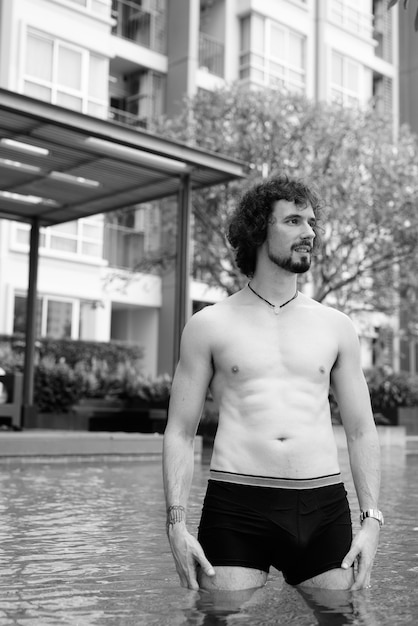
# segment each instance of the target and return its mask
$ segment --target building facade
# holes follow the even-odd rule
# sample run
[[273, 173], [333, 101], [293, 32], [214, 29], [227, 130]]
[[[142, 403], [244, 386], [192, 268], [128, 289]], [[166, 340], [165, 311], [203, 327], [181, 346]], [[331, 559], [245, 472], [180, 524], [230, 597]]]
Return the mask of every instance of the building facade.
[[[0, 87], [133, 128], [146, 129], [151, 118], [164, 114], [171, 116], [181, 109], [184, 97], [193, 95], [199, 89], [212, 90], [235, 80], [250, 86], [286, 87], [307, 95], [310, 99], [363, 106], [373, 100], [376, 107], [390, 113], [396, 130], [400, 118], [399, 87], [402, 76], [399, 70], [398, 6], [387, 12], [385, 0], [0, 0]], [[112, 339], [139, 344], [144, 348], [144, 370], [151, 375], [170, 370], [164, 355], [164, 319], [171, 314], [165, 305], [166, 296], [173, 284], [149, 272], [131, 274], [130, 269], [140, 262], [144, 253], [159, 248], [162, 216], [157, 204], [128, 207], [112, 217], [102, 215], [44, 229], [41, 234], [38, 288], [38, 334], [105, 341]], [[0, 220], [0, 333], [9, 334], [23, 330], [27, 287], [29, 226], [19, 223]], [[224, 295], [192, 281], [190, 298], [197, 302], [213, 302]], [[0, 167], [11, 167], [21, 147], [0, 141]]]
[[[415, 30], [414, 25], [415, 14], [417, 7], [408, 5], [405, 11], [399, 11], [399, 78], [400, 108], [399, 115], [401, 124], [408, 124], [414, 133], [418, 134], [418, 34]], [[410, 310], [406, 309], [402, 312], [401, 321], [400, 368], [413, 374], [418, 374], [418, 328], [416, 323], [411, 320]], [[416, 302], [418, 298], [418, 293], [414, 293]]]

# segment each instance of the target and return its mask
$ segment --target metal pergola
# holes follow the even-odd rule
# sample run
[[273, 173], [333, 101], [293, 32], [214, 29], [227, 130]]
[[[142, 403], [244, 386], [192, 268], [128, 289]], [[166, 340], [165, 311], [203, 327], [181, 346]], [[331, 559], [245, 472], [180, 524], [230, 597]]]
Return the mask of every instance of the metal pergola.
[[244, 163], [157, 136], [140, 129], [134, 129], [59, 107], [5, 90], [0, 89], [0, 218], [21, 221], [31, 225], [26, 330], [26, 346], [23, 379], [22, 421], [33, 405], [33, 383], [37, 281], [40, 227], [54, 225], [99, 213], [104, 213], [169, 196], [177, 196], [179, 205], [178, 221], [174, 346], [174, 359], [178, 358], [181, 331], [186, 321], [188, 296], [191, 202], [193, 190], [223, 183], [246, 176]]

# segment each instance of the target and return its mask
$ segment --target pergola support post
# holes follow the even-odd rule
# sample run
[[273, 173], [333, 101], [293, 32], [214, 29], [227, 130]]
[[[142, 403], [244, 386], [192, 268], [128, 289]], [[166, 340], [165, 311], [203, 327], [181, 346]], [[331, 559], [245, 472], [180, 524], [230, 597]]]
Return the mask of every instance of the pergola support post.
[[23, 391], [21, 421], [21, 427], [23, 427], [30, 417], [35, 415], [37, 410], [33, 403], [34, 389], [34, 368], [35, 352], [36, 330], [36, 312], [37, 290], [38, 263], [39, 257], [39, 232], [40, 230], [38, 218], [34, 218], [31, 225], [30, 238], [29, 263], [28, 291], [27, 295], [25, 337], [26, 343], [24, 364]]
[[192, 210], [191, 195], [191, 179], [189, 173], [181, 178], [178, 199], [178, 224], [177, 237], [175, 289], [174, 339], [173, 360], [173, 372], [174, 372], [178, 362], [180, 354], [180, 344], [182, 331], [191, 313], [190, 308], [189, 283], [190, 281], [190, 239]]

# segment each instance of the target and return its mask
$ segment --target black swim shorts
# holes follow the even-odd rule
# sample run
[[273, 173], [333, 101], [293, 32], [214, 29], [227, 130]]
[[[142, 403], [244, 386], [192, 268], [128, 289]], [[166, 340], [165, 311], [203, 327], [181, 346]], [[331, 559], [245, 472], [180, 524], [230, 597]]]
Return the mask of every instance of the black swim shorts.
[[211, 470], [198, 533], [198, 539], [209, 561], [215, 566], [241, 566], [269, 572], [270, 565], [281, 571], [287, 583], [294, 585], [332, 569], [341, 567], [342, 560], [350, 549], [352, 538], [352, 526], [347, 494], [339, 474], [310, 479], [287, 479], [252, 476]]

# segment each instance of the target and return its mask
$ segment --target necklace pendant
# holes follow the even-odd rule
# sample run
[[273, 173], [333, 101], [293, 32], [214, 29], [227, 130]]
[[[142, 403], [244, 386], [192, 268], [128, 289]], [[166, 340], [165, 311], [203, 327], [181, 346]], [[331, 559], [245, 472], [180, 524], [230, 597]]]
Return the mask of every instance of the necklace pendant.
[[275, 315], [278, 316], [280, 313], [280, 308], [282, 307], [278, 306], [274, 306], [273, 309]]

